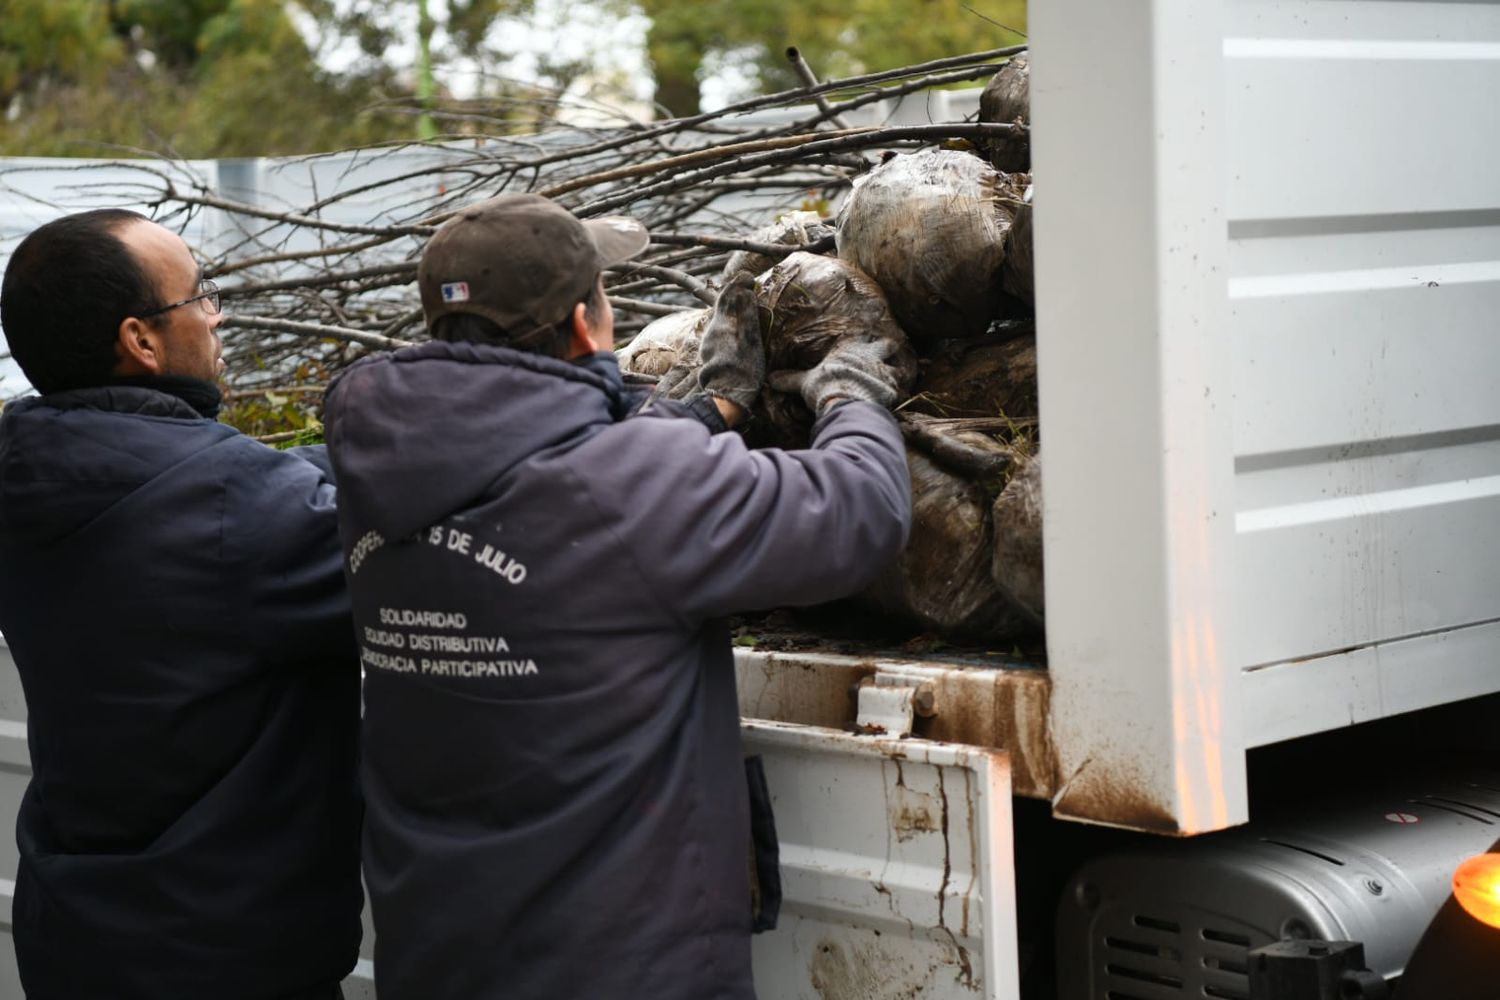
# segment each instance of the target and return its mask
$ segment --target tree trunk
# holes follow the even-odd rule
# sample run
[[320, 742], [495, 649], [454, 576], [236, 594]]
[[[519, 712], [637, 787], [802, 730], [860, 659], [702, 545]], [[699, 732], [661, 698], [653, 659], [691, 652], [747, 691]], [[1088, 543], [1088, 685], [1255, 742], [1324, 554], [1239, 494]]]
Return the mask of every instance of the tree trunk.
[[702, 67], [701, 48], [697, 40], [686, 37], [666, 26], [653, 23], [647, 34], [647, 50], [655, 83], [654, 100], [658, 107], [658, 116], [662, 118], [694, 116], [700, 112], [701, 94], [698, 74]]

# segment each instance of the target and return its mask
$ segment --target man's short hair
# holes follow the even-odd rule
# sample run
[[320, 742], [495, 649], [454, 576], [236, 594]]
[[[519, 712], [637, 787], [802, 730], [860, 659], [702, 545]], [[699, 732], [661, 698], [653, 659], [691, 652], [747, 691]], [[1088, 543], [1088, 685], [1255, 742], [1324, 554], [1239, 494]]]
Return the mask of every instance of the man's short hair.
[[119, 326], [126, 318], [150, 310], [157, 295], [147, 272], [118, 236], [119, 230], [133, 221], [148, 221], [139, 213], [117, 209], [102, 209], [73, 214], [45, 224], [23, 239], [8, 263], [0, 293], [0, 322], [13, 357], [33, 386], [44, 393], [107, 383], [118, 361], [116, 345]]

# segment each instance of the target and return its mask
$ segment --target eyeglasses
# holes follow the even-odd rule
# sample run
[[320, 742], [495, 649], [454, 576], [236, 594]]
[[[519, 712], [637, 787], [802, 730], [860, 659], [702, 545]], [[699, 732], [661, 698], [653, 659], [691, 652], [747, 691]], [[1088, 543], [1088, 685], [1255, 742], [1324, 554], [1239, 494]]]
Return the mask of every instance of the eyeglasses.
[[217, 283], [210, 279], [202, 279], [199, 283], [200, 292], [195, 296], [139, 314], [139, 318], [149, 318], [191, 303], [200, 301], [204, 303], [203, 308], [210, 315], [217, 315], [220, 311], [220, 295]]

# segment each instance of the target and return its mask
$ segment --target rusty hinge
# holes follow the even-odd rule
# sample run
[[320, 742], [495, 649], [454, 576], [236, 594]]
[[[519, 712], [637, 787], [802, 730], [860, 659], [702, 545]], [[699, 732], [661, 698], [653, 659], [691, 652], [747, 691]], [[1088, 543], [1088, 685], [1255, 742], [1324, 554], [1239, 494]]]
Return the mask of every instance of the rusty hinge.
[[865, 734], [903, 737], [911, 735], [915, 717], [933, 717], [937, 711], [935, 690], [931, 681], [918, 673], [906, 673], [898, 669], [883, 668], [861, 680], [858, 692], [856, 723], [858, 731]]

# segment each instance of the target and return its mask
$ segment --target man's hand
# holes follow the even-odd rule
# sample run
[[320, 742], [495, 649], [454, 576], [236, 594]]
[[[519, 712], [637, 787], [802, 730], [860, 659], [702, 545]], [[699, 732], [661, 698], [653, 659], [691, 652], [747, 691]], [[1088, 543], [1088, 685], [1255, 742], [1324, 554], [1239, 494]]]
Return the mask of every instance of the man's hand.
[[885, 362], [901, 348], [895, 339], [886, 337], [866, 340], [845, 339], [838, 342], [818, 366], [804, 372], [784, 371], [773, 373], [770, 378], [771, 385], [781, 391], [799, 393], [815, 415], [820, 417], [829, 406], [844, 399], [867, 401], [889, 409], [897, 403], [900, 391], [895, 371]]
[[697, 379], [699, 387], [717, 400], [731, 403], [746, 412], [752, 407], [765, 381], [766, 359], [752, 277], [742, 271], [726, 284], [717, 298], [713, 313], [700, 344], [701, 367]]

